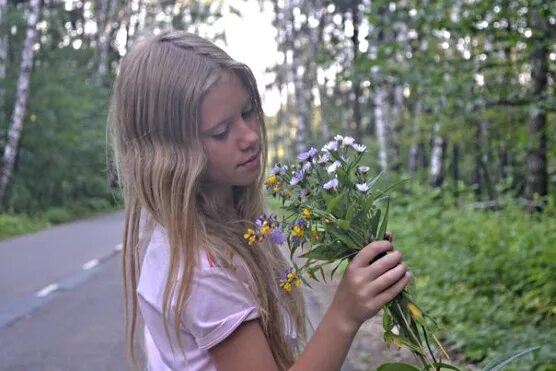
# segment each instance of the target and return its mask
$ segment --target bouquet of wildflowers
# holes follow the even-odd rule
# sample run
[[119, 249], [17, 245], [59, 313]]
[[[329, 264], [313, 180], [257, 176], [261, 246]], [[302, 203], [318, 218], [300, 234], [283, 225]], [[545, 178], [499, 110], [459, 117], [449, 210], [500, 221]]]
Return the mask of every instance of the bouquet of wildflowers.
[[[274, 197], [279, 198], [285, 214], [280, 221], [274, 214], [263, 214], [256, 221], [254, 227], [247, 230], [244, 236], [249, 245], [254, 245], [266, 238], [279, 245], [287, 244], [293, 268], [278, 278], [280, 287], [288, 293], [304, 283], [311, 287], [307, 278], [318, 280], [319, 275], [326, 281], [324, 266], [331, 266], [331, 279], [339, 267], [343, 266], [365, 246], [374, 241], [384, 239], [387, 225], [389, 202], [388, 188], [380, 191], [378, 184], [379, 176], [369, 176], [370, 167], [359, 165], [367, 147], [356, 142], [353, 138], [338, 135], [320, 150], [312, 148], [298, 155], [299, 162], [292, 166], [276, 164], [265, 183], [266, 188]], [[449, 358], [434, 333], [437, 325], [412, 299], [408, 291], [404, 291], [385, 307], [383, 314], [384, 342], [408, 348], [421, 362], [424, 370], [459, 369], [442, 361]], [[378, 370], [419, 370], [409, 364], [389, 363], [381, 366]], [[293, 257], [303, 257], [304, 264], [299, 265]]]

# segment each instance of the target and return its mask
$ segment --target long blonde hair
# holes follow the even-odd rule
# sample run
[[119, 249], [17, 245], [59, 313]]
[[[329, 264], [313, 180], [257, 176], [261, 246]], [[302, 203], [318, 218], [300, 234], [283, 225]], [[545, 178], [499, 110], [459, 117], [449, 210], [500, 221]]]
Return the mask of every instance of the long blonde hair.
[[[288, 265], [277, 247], [267, 243], [254, 247], [248, 246], [242, 238], [244, 229], [264, 211], [262, 188], [267, 151], [266, 132], [260, 98], [252, 72], [247, 66], [234, 60], [211, 42], [190, 33], [173, 31], [138, 42], [122, 59], [118, 76], [115, 83], [109, 112], [108, 125], [117, 172], [125, 203], [125, 221], [122, 258], [126, 311], [127, 349], [132, 362], [137, 365], [134, 349], [138, 316], [137, 285], [140, 269], [140, 258], [144, 244], [139, 234], [148, 229], [140, 226], [160, 225], [165, 229], [170, 247], [170, 262], [163, 302], [164, 326], [169, 337], [168, 322], [172, 322], [179, 347], [183, 349], [179, 326], [200, 247], [206, 248], [224, 265], [231, 262], [231, 256], [238, 256], [249, 276], [251, 291], [258, 305], [261, 325], [279, 369], [286, 369], [292, 364], [299, 349], [288, 344], [285, 334], [283, 310], [289, 315], [301, 339], [305, 340], [305, 315], [302, 295], [297, 291], [287, 294], [280, 291], [276, 279]], [[199, 135], [200, 105], [208, 90], [217, 83], [223, 74], [233, 72], [247, 89], [260, 121], [263, 167], [256, 183], [246, 187], [234, 187], [234, 201], [238, 218], [234, 220], [221, 215], [212, 201], [203, 194], [202, 189], [206, 167], [205, 153]], [[174, 298], [176, 306], [172, 308]]]

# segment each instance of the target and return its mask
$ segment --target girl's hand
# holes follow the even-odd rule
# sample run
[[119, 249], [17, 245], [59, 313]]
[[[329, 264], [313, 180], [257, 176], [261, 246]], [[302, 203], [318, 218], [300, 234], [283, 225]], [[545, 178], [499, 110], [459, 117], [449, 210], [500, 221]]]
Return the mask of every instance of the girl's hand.
[[[373, 316], [386, 304], [402, 291], [409, 282], [410, 274], [406, 269], [399, 251], [392, 251], [393, 247], [391, 241], [375, 241], [364, 248], [355, 256], [348, 266], [337, 289], [333, 300], [330, 309], [334, 311], [347, 327], [351, 329], [360, 327], [362, 323]], [[372, 263], [373, 259], [383, 252], [387, 255]]]

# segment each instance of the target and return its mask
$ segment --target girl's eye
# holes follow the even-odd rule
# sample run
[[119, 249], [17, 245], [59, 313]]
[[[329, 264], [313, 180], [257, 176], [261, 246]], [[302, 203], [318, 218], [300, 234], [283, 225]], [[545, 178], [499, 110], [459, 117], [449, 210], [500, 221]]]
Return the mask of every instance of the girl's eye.
[[254, 110], [253, 108], [249, 108], [249, 109], [243, 112], [242, 111], [242, 115], [243, 119], [247, 119], [251, 117], [254, 112]]
[[222, 132], [217, 134], [213, 134], [212, 137], [217, 140], [223, 140], [227, 137], [229, 130], [230, 129], [226, 128], [227, 129]]

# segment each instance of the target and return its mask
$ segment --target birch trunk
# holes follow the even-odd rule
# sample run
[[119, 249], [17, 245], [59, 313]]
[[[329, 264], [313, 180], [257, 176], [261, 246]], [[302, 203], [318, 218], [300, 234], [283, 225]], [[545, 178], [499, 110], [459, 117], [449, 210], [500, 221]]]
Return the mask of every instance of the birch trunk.
[[445, 143], [444, 138], [440, 134], [441, 125], [440, 122], [436, 122], [434, 129], [433, 144], [431, 156], [430, 171], [430, 183], [432, 187], [440, 187], [443, 183], [444, 178], [443, 167]]
[[374, 99], [374, 114], [376, 135], [378, 143], [379, 149], [379, 162], [382, 170], [386, 171], [388, 168], [387, 145], [386, 136], [385, 107], [386, 101], [386, 91], [382, 87], [378, 87], [375, 92]]
[[409, 175], [413, 175], [417, 172], [418, 166], [419, 155], [422, 147], [419, 141], [419, 127], [418, 120], [421, 115], [421, 101], [416, 103], [414, 118], [412, 122], [412, 142], [409, 150], [408, 167], [408, 171]]
[[358, 6], [358, 2], [354, 2], [351, 9], [353, 26], [353, 34], [351, 39], [352, 43], [352, 63], [353, 79], [352, 83], [353, 91], [353, 103], [352, 107], [353, 111], [353, 119], [355, 127], [355, 135], [358, 140], [362, 140], [362, 115], [359, 101], [362, 93], [360, 78], [358, 71], [357, 62], [359, 50], [359, 30], [360, 16]]
[[[533, 112], [528, 124], [528, 144], [526, 166], [526, 184], [525, 193], [528, 200], [533, 201], [535, 196], [546, 196], [548, 192], [547, 149], [547, 140], [546, 113], [540, 105], [537, 105]], [[533, 88], [532, 94], [534, 102], [541, 102], [548, 93], [548, 49], [544, 40], [537, 37], [533, 49], [531, 57], [531, 77]], [[531, 17], [531, 21], [533, 28], [542, 33], [548, 33], [548, 23], [539, 12], [534, 12]], [[529, 208], [531, 211], [539, 209], [531, 204]]]
[[391, 103], [387, 105], [390, 109], [386, 120], [386, 125], [387, 133], [386, 133], [388, 153], [389, 162], [389, 166], [395, 171], [399, 170], [400, 164], [400, 151], [398, 139], [399, 127], [398, 122], [400, 122], [401, 109], [403, 104], [403, 87], [397, 84], [394, 88], [392, 96]]
[[110, 40], [112, 32], [112, 25], [116, 8], [116, 0], [110, 0], [107, 16], [104, 18], [104, 22], [101, 26], [99, 38], [98, 53], [97, 85], [99, 86], [103, 84], [105, 76], [106, 76], [108, 60], [107, 56], [110, 44]]
[[5, 93], [5, 88], [4, 90], [6, 74], [7, 50], [7, 35], [2, 31], [6, 29], [3, 24], [5, 13], [7, 1], [5, 0], [0, 0], [0, 125], [4, 124], [5, 117], [4, 115]]
[[8, 131], [7, 143], [6, 143], [3, 154], [2, 169], [0, 173], [0, 209], [4, 206], [5, 197], [11, 180], [23, 125], [24, 118], [29, 91], [29, 85], [33, 59], [34, 46], [37, 34], [36, 27], [40, 11], [40, 0], [31, 0], [29, 4], [29, 13], [27, 20], [26, 34], [23, 47], [19, 78], [17, 88], [14, 109]]
[[287, 12], [289, 19], [286, 26], [287, 35], [286, 36], [288, 46], [292, 56], [290, 70], [294, 87], [294, 98], [296, 110], [296, 143], [295, 147], [298, 154], [306, 149], [307, 139], [307, 124], [306, 120], [307, 114], [303, 94], [303, 83], [299, 74], [298, 67], [300, 66], [299, 49], [296, 45], [295, 42], [297, 34], [295, 27], [295, 18], [294, 14], [295, 2], [292, 0], [287, 0]]

